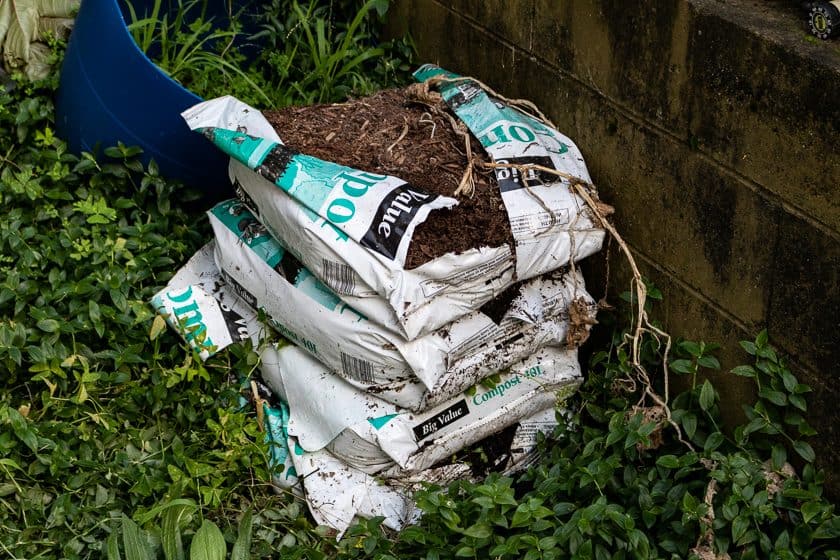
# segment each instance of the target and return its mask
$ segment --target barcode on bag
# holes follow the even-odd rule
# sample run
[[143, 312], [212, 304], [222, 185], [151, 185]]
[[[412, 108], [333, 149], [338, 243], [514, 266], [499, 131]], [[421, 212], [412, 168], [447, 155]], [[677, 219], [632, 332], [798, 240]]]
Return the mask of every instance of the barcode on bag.
[[322, 261], [323, 281], [337, 293], [349, 295], [353, 295], [355, 290], [355, 275], [353, 270], [350, 266], [324, 258]]
[[342, 352], [341, 357], [343, 372], [349, 377], [360, 382], [369, 384], [373, 383], [373, 368], [369, 361], [350, 356]]

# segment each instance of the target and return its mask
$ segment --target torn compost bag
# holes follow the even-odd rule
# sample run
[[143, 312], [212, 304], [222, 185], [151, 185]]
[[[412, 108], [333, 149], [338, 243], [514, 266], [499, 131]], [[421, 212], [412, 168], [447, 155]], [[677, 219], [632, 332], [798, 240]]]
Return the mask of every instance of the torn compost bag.
[[235, 292], [222, 281], [221, 275], [214, 262], [215, 242], [211, 241], [196, 252], [190, 259], [169, 281], [166, 287], [153, 296], [151, 303], [157, 313], [205, 360], [232, 344], [250, 340], [256, 345], [263, 338], [265, 329], [259, 324], [256, 311], [244, 305], [232, 306], [239, 299]]
[[594, 323], [595, 303], [585, 290], [580, 272], [560, 271], [524, 282], [499, 324], [482, 312], [476, 311], [431, 334], [409, 341], [367, 318], [378, 299], [366, 298], [364, 312], [349, 307], [304, 267], [273, 238], [241, 203], [234, 200], [221, 203], [208, 212], [216, 239], [216, 263], [226, 280], [249, 305], [263, 309], [281, 333], [360, 389], [375, 392], [380, 398], [412, 410], [422, 410], [464, 390], [486, 376], [500, 370], [546, 346], [565, 344], [569, 330], [568, 308], [573, 301], [582, 302], [590, 324]]
[[[443, 484], [459, 479], [472, 479], [471, 465], [459, 462], [442, 465], [413, 474], [382, 480], [349, 465], [335, 456], [327, 448], [306, 452], [289, 432], [290, 414], [288, 404], [273, 398], [271, 403], [263, 402], [266, 437], [270, 445], [270, 462], [273, 483], [280, 488], [303, 490], [309, 510], [317, 523], [333, 528], [340, 537], [357, 517], [368, 518], [381, 516], [386, 527], [397, 530], [417, 521], [420, 514], [411, 497], [413, 492], [426, 482]], [[213, 261], [214, 242], [210, 242], [200, 250], [175, 274], [166, 287], [153, 297], [153, 305], [171, 327], [205, 358], [221, 351], [228, 345], [250, 340], [256, 345], [267, 340], [271, 333], [259, 322], [257, 312], [251, 308], [225, 283]], [[556, 424], [553, 407], [519, 421], [509, 442], [505, 441], [492, 466], [501, 472], [510, 474], [528, 466], [536, 460], [537, 433], [550, 433]], [[317, 370], [323, 371], [323, 366], [318, 364]]]
[[[203, 133], [231, 157], [231, 178], [239, 192], [275, 236], [339, 296], [380, 297], [387, 300], [389, 319], [375, 318], [379, 323], [394, 322], [408, 340], [429, 333], [482, 306], [514, 282], [538, 276], [599, 251], [605, 232], [597, 227], [584, 202], [571, 192], [567, 181], [544, 175], [523, 178], [512, 172], [497, 171], [516, 244], [515, 255], [509, 246], [480, 247], [457, 254], [449, 253], [408, 271], [403, 265], [414, 229], [430, 212], [453, 207], [457, 200], [423, 191], [395, 177], [365, 172], [301, 154], [287, 148], [261, 113], [230, 96], [201, 103], [182, 113], [190, 128]], [[465, 121], [484, 145], [493, 144], [499, 154], [513, 153], [515, 163], [535, 162], [590, 182], [581, 154], [569, 138], [512, 108], [501, 109], [482, 92], [469, 98], [470, 119]], [[525, 184], [526, 180], [545, 183], [541, 185]]]
[[486, 381], [431, 409], [418, 413], [412, 413], [355, 388], [327, 370], [324, 366], [294, 346], [280, 344], [267, 347], [261, 353], [260, 369], [264, 380], [271, 390], [290, 405], [288, 429], [304, 450], [313, 451], [325, 448], [351, 466], [370, 474], [377, 474], [389, 478], [400, 477], [425, 470], [466, 447], [555, 405], [575, 392], [582, 380], [576, 349], [546, 348], [500, 373], [493, 382]]

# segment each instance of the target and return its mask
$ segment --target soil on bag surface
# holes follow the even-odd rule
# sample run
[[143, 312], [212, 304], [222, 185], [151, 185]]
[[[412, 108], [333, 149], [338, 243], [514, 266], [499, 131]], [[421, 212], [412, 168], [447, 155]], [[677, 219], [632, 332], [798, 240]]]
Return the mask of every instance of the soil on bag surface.
[[[383, 91], [368, 97], [337, 104], [287, 108], [263, 113], [285, 144], [302, 153], [368, 172], [395, 176], [427, 192], [453, 197], [468, 164], [464, 139], [454, 131], [448, 118], [441, 114], [446, 108], [441, 102], [436, 111], [412, 98], [404, 88]], [[506, 211], [493, 172], [475, 169], [475, 192], [473, 196], [458, 196], [459, 204], [451, 210], [435, 210], [414, 232], [405, 264], [405, 269], [412, 269], [447, 253], [460, 253], [473, 248], [507, 246], [513, 248], [513, 240]], [[479, 161], [490, 161], [477, 139], [471, 135], [472, 154]]]

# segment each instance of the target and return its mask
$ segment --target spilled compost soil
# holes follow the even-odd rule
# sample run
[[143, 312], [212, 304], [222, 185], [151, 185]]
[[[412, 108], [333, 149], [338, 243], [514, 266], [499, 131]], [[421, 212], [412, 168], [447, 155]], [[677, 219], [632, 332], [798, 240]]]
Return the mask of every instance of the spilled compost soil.
[[[383, 91], [367, 97], [336, 104], [286, 108], [263, 113], [286, 145], [305, 154], [368, 172], [395, 176], [427, 192], [453, 197], [468, 164], [464, 138], [455, 132], [450, 121], [443, 113], [446, 109], [442, 102], [432, 107], [414, 98], [406, 88]], [[415, 230], [404, 267], [411, 269], [450, 252], [457, 253], [480, 247], [514, 246], [506, 211], [493, 172], [475, 169], [475, 192], [473, 196], [458, 196], [459, 204], [452, 209], [435, 211]], [[490, 161], [477, 139], [471, 135], [472, 156], [481, 163]]]

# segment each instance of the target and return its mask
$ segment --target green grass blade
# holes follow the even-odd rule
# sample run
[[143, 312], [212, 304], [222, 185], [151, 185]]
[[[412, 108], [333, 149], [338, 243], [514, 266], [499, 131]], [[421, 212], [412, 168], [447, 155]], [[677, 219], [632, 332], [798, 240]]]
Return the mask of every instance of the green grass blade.
[[355, 42], [355, 30], [359, 27], [370, 10], [378, 0], [369, 0], [360, 9], [347, 29], [344, 39], [341, 46], [340, 51], [347, 51], [352, 43]]
[[326, 58], [331, 46], [325, 33], [325, 21], [319, 18], [316, 22], [316, 39], [318, 47], [319, 56], [320, 60]]

